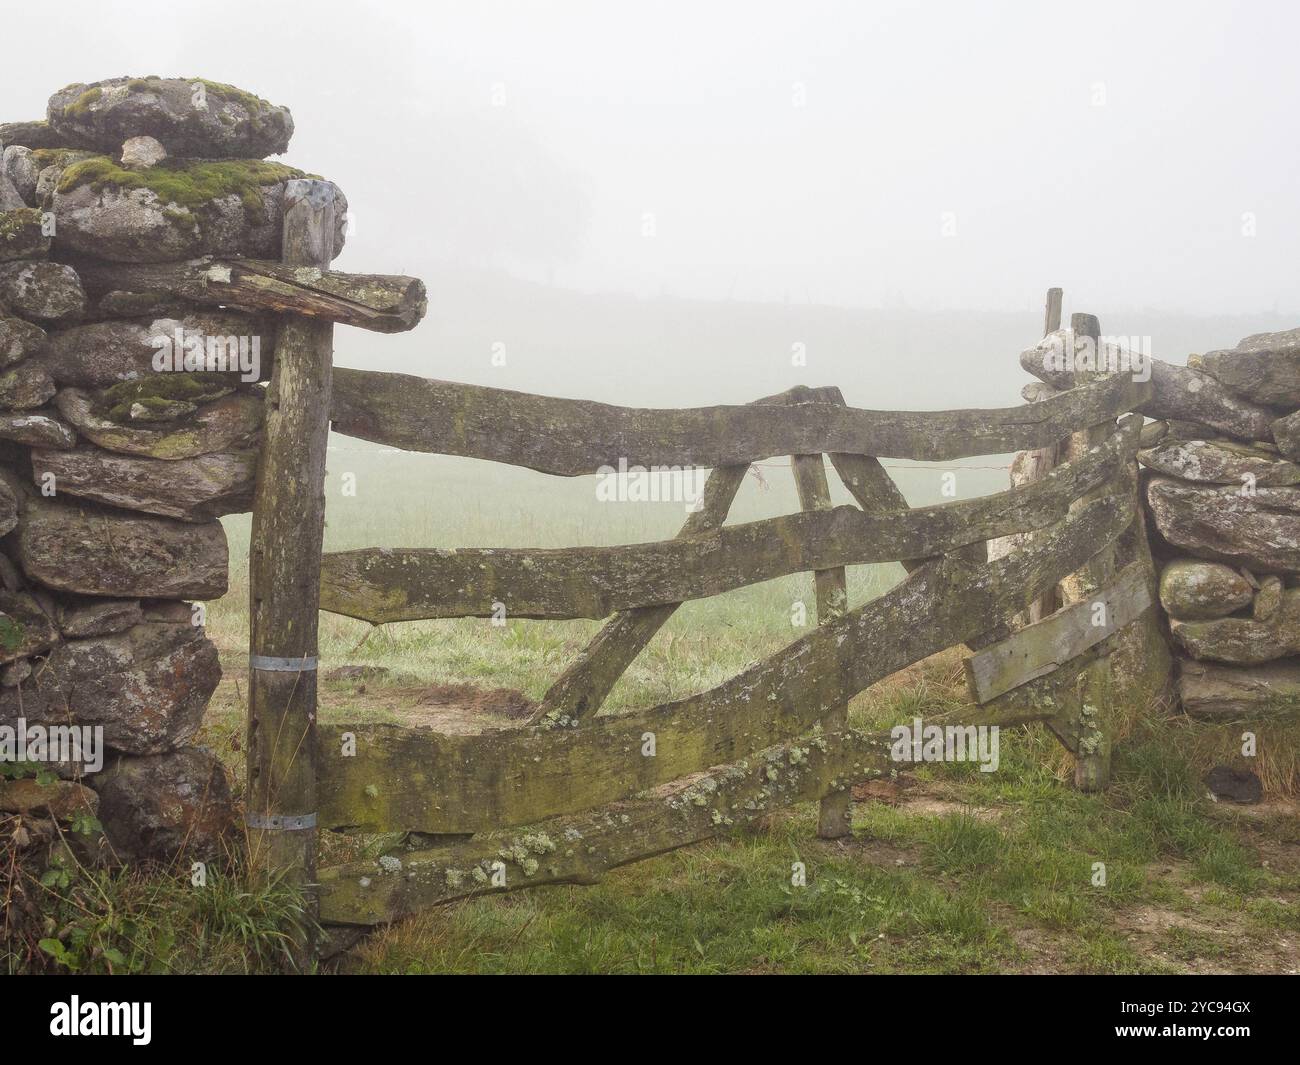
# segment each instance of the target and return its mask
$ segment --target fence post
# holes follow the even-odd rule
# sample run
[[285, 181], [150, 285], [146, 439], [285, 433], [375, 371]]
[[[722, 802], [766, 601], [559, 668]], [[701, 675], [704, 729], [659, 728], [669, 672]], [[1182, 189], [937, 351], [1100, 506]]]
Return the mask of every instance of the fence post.
[[[333, 327], [331, 322], [287, 316], [279, 324], [273, 372], [267, 393], [265, 433], [259, 457], [250, 542], [250, 661], [247, 759], [247, 808], [251, 862], [266, 877], [283, 877], [307, 892], [308, 910], [303, 926], [293, 930], [292, 957], [298, 969], [310, 967], [315, 946], [317, 630], [324, 515], [324, 479], [331, 393]], [[283, 262], [298, 266], [328, 269], [334, 250], [336, 208], [332, 183], [301, 178], [287, 183], [284, 197]]]
[[[832, 509], [823, 454], [792, 456], [792, 465], [801, 508], [812, 511]], [[843, 615], [847, 608], [846, 572], [842, 566], [832, 569], [814, 571], [818, 624], [823, 625]], [[817, 832], [818, 838], [829, 839], [842, 838], [851, 832], [851, 790], [841, 776], [837, 774], [842, 791], [834, 792], [821, 799]], [[829, 728], [843, 728], [847, 723], [848, 705], [847, 701], [826, 715], [822, 723]]]
[[[1109, 785], [1112, 740], [1108, 729], [1095, 716], [1100, 712], [1095, 703], [1107, 701], [1110, 664], [1103, 660], [1091, 665], [1086, 671], [1080, 685], [1081, 712], [1075, 752], [1075, 782], [1080, 791], [1100, 791]], [[1083, 567], [1060, 583], [1062, 599], [1065, 604], [1079, 601], [1100, 590], [1113, 579], [1116, 569], [1116, 548], [1108, 544]], [[1099, 320], [1092, 314], [1074, 313], [1071, 319], [1071, 326], [1076, 342], [1084, 338], [1093, 345], [1094, 371], [1076, 370], [1073, 383], [1077, 386], [1103, 374]], [[1102, 425], [1070, 435], [1065, 447], [1065, 461], [1075, 461], [1114, 430], [1112, 425]], [[1076, 509], [1112, 490], [1114, 486], [1104, 485], [1084, 495], [1071, 506]]]

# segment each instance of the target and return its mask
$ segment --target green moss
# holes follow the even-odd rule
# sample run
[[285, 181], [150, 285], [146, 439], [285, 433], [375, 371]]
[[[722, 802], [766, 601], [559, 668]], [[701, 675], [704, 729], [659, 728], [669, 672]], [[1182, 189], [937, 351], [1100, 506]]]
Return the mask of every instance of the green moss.
[[85, 91], [74, 101], [65, 107], [64, 114], [71, 116], [79, 116], [85, 114], [93, 104], [101, 98], [103, 94], [101, 87], [94, 87]]
[[6, 653], [13, 653], [22, 645], [24, 634], [24, 626], [7, 615], [0, 614], [0, 646]]
[[50, 166], [56, 166], [63, 167], [80, 160], [89, 157], [92, 153], [80, 149], [64, 148], [46, 148], [32, 151], [31, 156], [38, 168], [43, 169]]
[[34, 208], [24, 208], [0, 212], [0, 244], [8, 244], [18, 241], [29, 241], [33, 227], [40, 229], [40, 212]]
[[104, 417], [120, 424], [131, 422], [131, 410], [138, 404], [148, 410], [165, 410], [169, 405], [178, 402], [201, 403], [219, 398], [233, 390], [231, 379], [220, 374], [203, 372], [183, 373], [159, 374], [145, 378], [119, 383], [105, 390], [99, 398], [99, 406]]
[[222, 101], [237, 104], [242, 107], [252, 115], [261, 112], [268, 112], [274, 110], [273, 104], [235, 86], [201, 78], [185, 79], [203, 85], [209, 97]]
[[283, 164], [258, 160], [211, 160], [167, 159], [154, 166], [141, 171], [127, 171], [107, 156], [99, 155], [75, 163], [64, 170], [57, 189], [63, 194], [87, 185], [97, 192], [109, 187], [123, 190], [149, 189], [164, 203], [186, 212], [203, 212], [217, 199], [237, 194], [250, 216], [256, 217], [264, 207], [262, 188], [291, 179], [310, 176]]

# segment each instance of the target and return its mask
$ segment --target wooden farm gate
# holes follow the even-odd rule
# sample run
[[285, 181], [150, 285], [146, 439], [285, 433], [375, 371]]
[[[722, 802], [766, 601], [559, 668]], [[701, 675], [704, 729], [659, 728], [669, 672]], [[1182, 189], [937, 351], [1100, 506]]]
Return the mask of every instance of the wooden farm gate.
[[[1152, 570], [1134, 541], [1138, 436], [1151, 384], [1122, 373], [1098, 377], [1036, 402], [1005, 409], [912, 413], [849, 409], [836, 388], [800, 388], [747, 405], [678, 410], [633, 409], [331, 366], [332, 320], [390, 331], [413, 326], [423, 312], [422, 290], [398, 278], [353, 279], [327, 270], [332, 210], [324, 185], [303, 181], [286, 216], [286, 261], [307, 266], [314, 288], [347, 296], [316, 306], [287, 301], [272, 382], [253, 524], [248, 816], [259, 860], [309, 887], [324, 925], [369, 926], [471, 895], [558, 882], [593, 883], [608, 869], [724, 833], [787, 805], [820, 799], [819, 835], [846, 835], [852, 784], [891, 773], [890, 739], [848, 726], [846, 703], [870, 684], [946, 648], [965, 643], [975, 709], [960, 725], [1045, 721], [1077, 756], [1082, 786], [1104, 786], [1109, 742], [1078, 686], [1151, 601]], [[325, 440], [330, 423], [340, 433], [405, 449], [494, 460], [562, 476], [590, 475], [617, 465], [709, 468], [702, 504], [670, 542], [571, 549], [364, 550], [321, 556]], [[599, 633], [551, 687], [533, 719], [520, 728], [464, 736], [378, 724], [316, 726], [316, 608], [377, 622], [492, 615], [498, 601], [515, 618], [609, 618]], [[801, 571], [815, 572], [818, 627], [712, 690], [633, 713], [596, 716], [609, 690], [680, 603]], [[986, 497], [910, 509], [876, 456], [933, 462], [1029, 449], [1059, 449], [1065, 459], [1038, 479]], [[723, 525], [751, 461], [791, 454], [802, 511], [775, 519]], [[316, 871], [317, 830], [419, 833], [442, 837], [423, 849]], [[846, 609], [844, 566], [896, 560], [910, 571], [900, 585], [851, 612]], [[1008, 623], [1074, 574], [1072, 602], [1014, 633]], [[824, 455], [859, 505], [831, 507]], [[1017, 535], [1018, 549], [990, 560], [987, 542]], [[1059, 290], [1052, 290], [1047, 331], [1059, 326]], [[1097, 335], [1095, 318], [1075, 316], [1075, 333]]]

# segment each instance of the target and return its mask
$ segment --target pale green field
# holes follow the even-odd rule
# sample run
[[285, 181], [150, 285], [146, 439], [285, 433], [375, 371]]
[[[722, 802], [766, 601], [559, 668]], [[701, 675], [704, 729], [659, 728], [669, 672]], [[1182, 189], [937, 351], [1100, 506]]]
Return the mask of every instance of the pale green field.
[[[601, 501], [597, 498], [595, 478], [559, 478], [489, 463], [384, 450], [335, 436], [328, 459], [326, 551], [375, 547], [556, 547], [644, 542], [672, 537], [686, 517], [685, 504]], [[381, 665], [423, 681], [470, 682], [484, 686], [517, 688], [536, 699], [599, 626], [597, 622], [513, 622], [501, 628], [484, 619], [402, 623], [373, 631], [363, 622], [322, 614], [321, 649], [323, 668], [341, 664]], [[672, 698], [709, 688], [808, 630], [791, 625], [794, 603], [806, 604], [808, 625], [816, 623], [811, 574], [800, 574], [684, 605], [611, 694], [610, 709]], [[231, 592], [209, 606], [208, 627], [232, 669], [246, 648], [248, 515], [225, 518], [231, 553]], [[752, 473], [734, 504], [729, 522], [752, 521], [799, 509], [787, 459], [773, 459]], [[890, 565], [851, 567], [848, 580], [851, 606], [873, 598], [902, 578], [902, 567]], [[913, 506], [940, 502], [942, 468], [917, 468], [893, 470]], [[1005, 488], [1005, 470], [964, 468], [955, 475], [958, 499]], [[853, 502], [828, 465], [833, 502]], [[344, 494], [344, 483], [355, 484], [355, 495]]]

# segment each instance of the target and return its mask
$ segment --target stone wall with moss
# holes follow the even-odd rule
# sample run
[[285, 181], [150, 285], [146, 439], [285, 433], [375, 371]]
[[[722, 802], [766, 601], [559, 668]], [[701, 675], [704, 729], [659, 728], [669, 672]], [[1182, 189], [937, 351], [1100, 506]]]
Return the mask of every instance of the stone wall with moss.
[[[232, 310], [206, 310], [161, 293], [114, 288], [104, 264], [166, 263], [209, 255], [279, 258], [285, 182], [303, 173], [265, 157], [285, 151], [294, 126], [289, 112], [238, 88], [206, 80], [149, 76], [69, 86], [52, 95], [45, 120], [0, 124], [0, 635], [0, 811], [97, 813], [112, 852], [120, 859], [173, 858], [183, 844], [196, 855], [215, 850], [233, 822], [231, 788], [218, 758], [192, 742], [221, 673], [216, 649], [203, 630], [203, 603], [227, 592], [227, 543], [219, 517], [250, 509], [263, 411], [262, 390], [275, 350], [275, 321]], [[66, 725], [98, 729], [106, 749], [102, 767], [74, 759], [46, 762], [29, 742], [37, 730]], [[27, 746], [2, 747], [21, 727]]]
[[[1230, 765], [1217, 765], [1212, 791], [1260, 796], [1254, 767], [1263, 763], [1265, 751], [1241, 754], [1242, 734], [1273, 737], [1273, 788], [1289, 794], [1300, 792], [1300, 779], [1295, 776], [1297, 741], [1278, 743], [1276, 737], [1292, 735], [1300, 700], [1300, 329], [1248, 336], [1233, 348], [1189, 355], [1186, 368], [1149, 360], [1156, 413], [1168, 415], [1144, 425], [1138, 459], [1148, 538], [1159, 579], [1159, 624], [1173, 656], [1178, 712], [1194, 723], [1223, 725], [1219, 754], [1236, 749]], [[1079, 350], [1071, 330], [1058, 330], [1021, 356], [1022, 366], [1043, 380], [1023, 390], [1032, 402], [1069, 383], [1069, 371], [1043, 358], [1045, 352]], [[1031, 478], [1051, 457], [1026, 451], [1012, 465], [1012, 480]], [[1120, 365], [1132, 357], [1115, 349]]]

